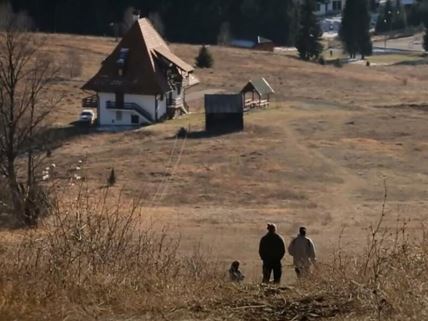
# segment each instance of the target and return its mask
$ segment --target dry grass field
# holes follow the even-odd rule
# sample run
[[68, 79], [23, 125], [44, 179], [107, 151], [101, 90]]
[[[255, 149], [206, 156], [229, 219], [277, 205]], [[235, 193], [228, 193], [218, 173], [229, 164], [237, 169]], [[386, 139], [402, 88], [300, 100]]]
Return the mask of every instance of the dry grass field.
[[[209, 138], [175, 140], [175, 134], [181, 126], [196, 132], [203, 130], [202, 100], [191, 100], [193, 115], [139, 130], [120, 133], [93, 133], [65, 141], [53, 154], [53, 161], [59, 165], [58, 172], [73, 167], [80, 158], [85, 160], [83, 168], [87, 184], [95, 190], [104, 185], [110, 168], [114, 167], [118, 178], [117, 188], [130, 197], [142, 197], [147, 205], [147, 214], [177, 229], [189, 245], [197, 241], [212, 246], [213, 255], [225, 261], [240, 257], [245, 268], [258, 271], [257, 243], [267, 221], [277, 222], [281, 231], [289, 240], [300, 224], [306, 225], [319, 248], [321, 259], [337, 240], [339, 232], [344, 228], [347, 246], [357, 249], [366, 243], [363, 230], [372, 223], [379, 211], [383, 193], [383, 179], [387, 181], [392, 222], [397, 216], [422, 223], [426, 217], [428, 169], [425, 161], [428, 157], [427, 131], [428, 109], [428, 66], [395, 66], [371, 68], [350, 65], [343, 68], [306, 63], [284, 56], [238, 49], [211, 47], [216, 64], [213, 69], [195, 71], [202, 84], [190, 90], [219, 89], [230, 92], [238, 91], [250, 79], [262, 76], [269, 80], [276, 91], [275, 102], [270, 108], [246, 115], [246, 130], [241, 133]], [[60, 57], [63, 52], [75, 49], [84, 63], [82, 76], [74, 80], [61, 82], [58, 89], [66, 98], [53, 115], [56, 126], [66, 126], [76, 118], [80, 110], [80, 99], [86, 95], [78, 89], [98, 68], [100, 63], [116, 44], [110, 39], [54, 35], [49, 38], [49, 51]], [[199, 47], [187, 45], [172, 45], [173, 50], [186, 61], [193, 62]]]
[[[77, 187], [69, 178], [80, 160], [84, 161], [80, 171], [90, 192], [95, 195], [104, 187], [111, 168], [115, 169], [117, 180], [113, 192], [121, 193], [126, 201], [136, 198], [142, 199], [144, 218], [168, 227], [170, 232], [180, 234], [183, 252], [190, 251], [199, 244], [226, 269], [231, 260], [241, 259], [243, 272], [252, 280], [259, 280], [260, 266], [257, 249], [260, 236], [265, 233], [265, 222], [275, 222], [288, 242], [299, 226], [305, 225], [318, 250], [319, 259], [323, 261], [332, 254], [342, 233], [342, 247], [351, 252], [360, 252], [367, 244], [368, 228], [376, 221], [381, 210], [385, 180], [388, 191], [386, 225], [395, 226], [397, 219], [410, 220], [409, 229], [417, 235], [427, 218], [428, 192], [428, 65], [375, 67], [348, 65], [341, 68], [302, 62], [296, 59], [276, 54], [229, 48], [211, 47], [215, 62], [214, 69], [196, 70], [196, 75], [202, 83], [189, 92], [215, 89], [230, 92], [240, 90], [250, 78], [265, 77], [276, 91], [275, 101], [269, 108], [245, 114], [245, 132], [213, 137], [198, 135], [204, 128], [202, 99], [190, 101], [192, 114], [179, 119], [132, 131], [113, 133], [90, 132], [60, 139], [50, 161], [57, 164], [56, 174], [60, 179], [59, 187], [72, 197]], [[67, 53], [73, 51], [80, 56], [83, 63], [83, 72], [78, 78], [59, 80], [56, 91], [65, 98], [51, 116], [51, 121], [59, 131], [76, 119], [81, 109], [80, 100], [87, 95], [78, 88], [97, 71], [101, 62], [115, 45], [113, 39], [49, 34], [45, 50], [67, 63]], [[186, 61], [193, 62], [199, 47], [191, 45], [172, 45], [172, 49]], [[176, 139], [175, 135], [181, 127], [189, 128], [195, 134], [186, 139]], [[287, 266], [284, 283], [295, 283], [291, 268]]]

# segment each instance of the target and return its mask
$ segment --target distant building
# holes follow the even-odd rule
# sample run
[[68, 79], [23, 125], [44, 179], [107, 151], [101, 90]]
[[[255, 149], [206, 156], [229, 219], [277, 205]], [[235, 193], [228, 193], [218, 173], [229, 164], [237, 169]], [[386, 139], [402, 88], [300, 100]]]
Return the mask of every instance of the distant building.
[[345, 6], [346, 0], [326, 0], [324, 1], [317, 1], [316, 4], [316, 9], [315, 14], [319, 16], [332, 15], [336, 14], [340, 14]]
[[98, 112], [98, 124], [102, 126], [135, 125], [145, 125], [154, 123], [173, 116], [177, 113], [185, 113], [185, 88], [198, 82], [192, 75], [194, 68], [186, 63], [171, 52], [166, 43], [154, 28], [147, 18], [137, 20], [112, 53], [103, 62], [100, 71], [81, 88], [84, 90], [95, 91], [96, 95], [83, 100], [83, 107], [96, 107]]
[[227, 44], [233, 47], [244, 48], [257, 50], [268, 51], [272, 51], [273, 53], [275, 45], [272, 40], [258, 36], [255, 40], [241, 39], [234, 39], [232, 40]]

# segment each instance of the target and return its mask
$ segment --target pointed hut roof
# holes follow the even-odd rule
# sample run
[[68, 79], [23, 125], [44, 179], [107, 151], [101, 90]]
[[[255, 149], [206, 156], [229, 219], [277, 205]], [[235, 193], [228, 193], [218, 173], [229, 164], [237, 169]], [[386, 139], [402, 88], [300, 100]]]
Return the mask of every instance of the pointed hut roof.
[[271, 86], [267, 81], [265, 78], [261, 78], [254, 80], [250, 80], [247, 84], [242, 90], [241, 93], [244, 93], [253, 91], [257, 92], [260, 96], [264, 96], [270, 94], [274, 94], [275, 92]]
[[186, 73], [193, 72], [193, 67], [183, 61], [172, 53], [166, 43], [152, 25], [148, 19], [144, 18], [137, 21], [123, 38], [111, 55], [105, 59], [98, 73], [83, 86], [82, 89], [100, 92], [117, 92], [152, 95], [165, 93], [169, 88], [164, 68], [166, 63]]

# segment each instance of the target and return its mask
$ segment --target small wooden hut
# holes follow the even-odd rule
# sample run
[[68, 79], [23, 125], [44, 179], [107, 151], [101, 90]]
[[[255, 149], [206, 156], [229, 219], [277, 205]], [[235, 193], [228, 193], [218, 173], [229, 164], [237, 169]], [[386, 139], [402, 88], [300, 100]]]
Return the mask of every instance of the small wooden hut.
[[244, 113], [242, 94], [215, 94], [211, 95], [205, 95], [206, 132], [219, 133], [241, 131], [244, 129], [244, 122], [243, 111]]
[[243, 97], [245, 110], [255, 108], [268, 107], [270, 102], [270, 97], [275, 93], [273, 89], [264, 77], [256, 80], [250, 80], [247, 84], [242, 90], [241, 93]]

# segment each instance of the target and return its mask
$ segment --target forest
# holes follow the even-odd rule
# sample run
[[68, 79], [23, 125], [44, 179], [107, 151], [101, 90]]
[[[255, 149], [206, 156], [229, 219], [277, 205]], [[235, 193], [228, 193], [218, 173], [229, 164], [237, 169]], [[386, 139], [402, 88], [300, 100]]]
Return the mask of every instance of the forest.
[[[45, 32], [53, 32], [100, 35], [115, 35], [112, 26], [123, 23], [125, 13], [130, 7], [140, 11], [142, 16], [156, 15], [158, 22], [162, 24], [164, 35], [169, 41], [191, 43], [216, 43], [220, 34], [238, 38], [253, 38], [259, 35], [271, 39], [279, 44], [294, 44], [294, 36], [298, 27], [298, 8], [293, 0], [213, 0], [207, 1], [193, 0], [42, 0], [9, 0], [15, 11], [25, 11], [33, 20], [34, 25], [37, 30]], [[5, 4], [8, 0], [0, 0]]]

